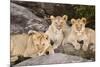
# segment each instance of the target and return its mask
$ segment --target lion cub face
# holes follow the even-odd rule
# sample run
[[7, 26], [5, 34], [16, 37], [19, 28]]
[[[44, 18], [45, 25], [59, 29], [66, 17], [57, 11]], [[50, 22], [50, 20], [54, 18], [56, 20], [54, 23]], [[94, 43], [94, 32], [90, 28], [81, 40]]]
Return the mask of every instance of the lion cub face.
[[65, 24], [66, 26], [66, 22], [68, 17], [65, 15], [63, 17], [59, 16], [55, 17], [54, 16], [50, 16], [51, 21], [53, 26], [58, 30], [62, 29], [64, 26]]
[[50, 45], [51, 45], [50, 42], [49, 38], [48, 37], [45, 33], [39, 32], [33, 32], [32, 35], [32, 39], [34, 44], [39, 50], [44, 48]]
[[71, 19], [72, 26], [72, 30], [75, 30], [73, 31], [79, 33], [84, 32], [85, 28], [86, 20], [86, 18], [83, 18], [79, 19]]
[[32, 37], [34, 41], [34, 44], [39, 48], [37, 49], [42, 49], [47, 46], [50, 45], [50, 39], [49, 41], [48, 36], [43, 33], [37, 33], [39, 34], [34, 34], [36, 35]]

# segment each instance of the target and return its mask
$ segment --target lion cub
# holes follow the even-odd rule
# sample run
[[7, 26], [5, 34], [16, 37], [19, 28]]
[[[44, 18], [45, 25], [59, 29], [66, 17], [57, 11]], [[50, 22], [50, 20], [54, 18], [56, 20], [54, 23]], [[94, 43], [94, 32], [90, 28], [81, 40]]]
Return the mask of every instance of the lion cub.
[[[65, 34], [67, 31], [67, 26], [66, 22], [68, 18], [65, 14], [64, 16], [60, 17], [62, 16], [55, 16], [57, 17], [51, 16], [50, 15], [51, 23], [51, 24], [46, 32], [46, 33], [53, 42], [54, 42], [53, 47], [55, 49], [60, 45], [61, 45], [63, 40], [65, 36]], [[67, 34], [66, 33], [66, 35], [67, 35]]]
[[[82, 49], [85, 51], [87, 51], [89, 44], [91, 44], [91, 42], [94, 46], [95, 42], [95, 31], [89, 28], [87, 28], [85, 27], [87, 20], [86, 22], [86, 18], [83, 18], [79, 19], [71, 19], [71, 21], [72, 25], [70, 34], [67, 39], [68, 42], [72, 43], [75, 48], [75, 49], [79, 50], [81, 47], [82, 46]], [[82, 42], [82, 45], [80, 43], [78, 42]]]
[[53, 49], [51, 48], [51, 44], [49, 39], [47, 35], [45, 33], [33, 31], [31, 32], [28, 33], [30, 34], [24, 34], [12, 35], [11, 38], [11, 62], [13, 62], [17, 60], [18, 58], [18, 56], [29, 57], [34, 57], [38, 56], [45, 55], [45, 52], [48, 51], [52, 54], [54, 53]]

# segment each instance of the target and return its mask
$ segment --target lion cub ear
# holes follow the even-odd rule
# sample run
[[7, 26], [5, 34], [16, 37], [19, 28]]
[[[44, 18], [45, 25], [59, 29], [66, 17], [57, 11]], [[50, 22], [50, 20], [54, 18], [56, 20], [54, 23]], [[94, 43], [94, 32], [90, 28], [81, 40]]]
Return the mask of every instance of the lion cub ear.
[[54, 20], [55, 18], [52, 14], [50, 17], [51, 20]]
[[87, 22], [86, 18], [82, 17], [84, 18], [81, 19], [84, 24], [88, 23]]
[[36, 34], [38, 32], [36, 31], [30, 30], [28, 33], [29, 35]]
[[74, 24], [76, 20], [75, 19], [71, 19], [71, 24]]
[[69, 16], [65, 15], [62, 17], [66, 22], [68, 18], [68, 17]]

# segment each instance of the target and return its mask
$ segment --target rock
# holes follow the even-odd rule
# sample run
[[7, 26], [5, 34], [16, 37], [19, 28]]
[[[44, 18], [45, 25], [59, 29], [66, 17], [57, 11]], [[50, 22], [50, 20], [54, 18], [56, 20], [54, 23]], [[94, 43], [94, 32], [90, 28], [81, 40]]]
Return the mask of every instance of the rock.
[[10, 31], [11, 34], [18, 33], [26, 33], [30, 30], [42, 31], [42, 32], [46, 31], [49, 26], [49, 25], [48, 21], [42, 18], [37, 17], [34, 13], [32, 13], [29, 9], [14, 3], [11, 3], [11, 28], [10, 26], [11, 32]]
[[[95, 60], [95, 46], [91, 45], [89, 47], [87, 51], [83, 51], [82, 49], [78, 50], [74, 50], [76, 49], [71, 45], [73, 44], [66, 44], [61, 47], [63, 47], [62, 50], [63, 48], [63, 53], [76, 56], [80, 56], [84, 58], [89, 59]], [[60, 48], [56, 49], [56, 50], [60, 50], [58, 49]], [[61, 50], [60, 52], [62, 52]]]
[[52, 55], [41, 56], [36, 58], [32, 58], [27, 60], [15, 65], [14, 67], [21, 66], [26, 66], [39, 65], [52, 64], [58, 64], [71, 63], [85, 62], [88, 62], [92, 60], [87, 60], [77, 56], [68, 55], [60, 53], [56, 53]]
[[34, 20], [32, 19], [28, 21], [27, 26], [25, 29], [28, 30], [34, 30], [42, 32], [44, 32], [48, 29], [49, 25], [48, 21], [44, 20], [41, 22], [37, 21], [39, 20]]
[[24, 32], [24, 28], [21, 26], [17, 24], [11, 24], [10, 27], [10, 32], [11, 34], [15, 34], [20, 33], [20, 34]]
[[11, 15], [20, 15], [24, 17], [24, 18], [31, 19], [35, 19], [41, 21], [41, 19], [32, 13], [29, 9], [22, 6], [18, 5], [14, 3], [11, 3], [10, 8], [11, 6]]

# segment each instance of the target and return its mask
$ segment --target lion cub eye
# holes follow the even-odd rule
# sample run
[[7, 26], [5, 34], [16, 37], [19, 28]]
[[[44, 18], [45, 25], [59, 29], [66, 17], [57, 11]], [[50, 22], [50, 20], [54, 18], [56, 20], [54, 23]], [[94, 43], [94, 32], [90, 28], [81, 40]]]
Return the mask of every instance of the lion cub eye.
[[46, 44], [43, 43], [42, 45], [44, 46]]
[[57, 22], [54, 23], [57, 24]]
[[48, 38], [49, 37], [45, 38], [48, 39]]
[[48, 41], [48, 36], [46, 38]]
[[81, 28], [83, 25], [84, 24], [80, 24]]
[[40, 44], [35, 44], [38, 45]]
[[63, 23], [62, 21], [61, 23]]

